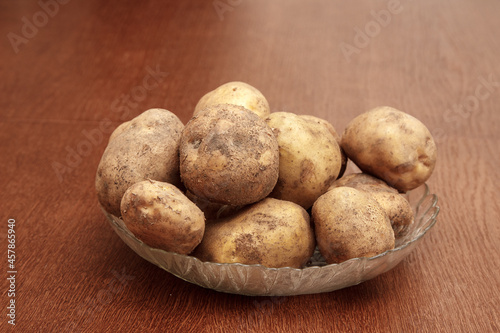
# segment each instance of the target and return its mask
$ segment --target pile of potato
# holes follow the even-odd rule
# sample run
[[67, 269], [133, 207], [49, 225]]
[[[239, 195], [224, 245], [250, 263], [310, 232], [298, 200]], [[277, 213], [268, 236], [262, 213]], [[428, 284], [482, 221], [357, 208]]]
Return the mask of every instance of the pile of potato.
[[[413, 212], [408, 202], [402, 194], [421, 185], [430, 177], [436, 163], [436, 146], [428, 129], [414, 117], [390, 107], [379, 107], [356, 117], [349, 123], [341, 137], [330, 123], [317, 117], [286, 112], [271, 112], [267, 100], [259, 90], [243, 82], [229, 82], [208, 93], [200, 99], [189, 122], [185, 126], [173, 112], [162, 109], [151, 109], [120, 125], [112, 134], [97, 169], [96, 186], [99, 202], [106, 211], [122, 218], [128, 229], [140, 240], [152, 247], [182, 254], [190, 254], [204, 261], [223, 263], [259, 264], [269, 267], [304, 267], [317, 247], [328, 263], [337, 263], [356, 257], [370, 257], [394, 248], [396, 238], [402, 236], [413, 221]], [[362, 173], [344, 175], [348, 159], [357, 165]]]

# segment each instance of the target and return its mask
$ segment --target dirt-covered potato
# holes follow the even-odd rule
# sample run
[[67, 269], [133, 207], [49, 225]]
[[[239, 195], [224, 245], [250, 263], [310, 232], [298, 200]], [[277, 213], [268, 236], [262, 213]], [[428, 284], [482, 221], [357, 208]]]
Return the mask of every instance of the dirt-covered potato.
[[339, 263], [357, 257], [371, 257], [394, 248], [395, 244], [395, 236], [388, 217], [383, 209], [374, 198], [367, 193], [350, 187], [339, 187], [332, 189], [319, 197], [312, 207], [312, 218], [319, 250], [328, 263]]
[[330, 189], [338, 187], [346, 186], [367, 192], [376, 200], [385, 211], [391, 222], [396, 238], [402, 236], [406, 232], [409, 225], [414, 222], [413, 212], [408, 200], [395, 189], [390, 186], [382, 180], [367, 174], [361, 173], [356, 173], [347, 175], [333, 183]]
[[189, 191], [186, 191], [185, 196], [190, 200], [203, 211], [206, 220], [213, 220], [222, 218], [227, 217], [234, 214], [243, 208], [243, 206], [236, 206], [221, 204], [209, 201], [205, 199], [198, 197]]
[[412, 116], [393, 108], [385, 106], [373, 109], [354, 118], [347, 126], [341, 138], [341, 146], [347, 155], [363, 172], [371, 174], [385, 181], [391, 186], [402, 192], [411, 190], [425, 183], [431, 175], [435, 166], [437, 153], [435, 143], [431, 134], [424, 124]]
[[180, 184], [178, 149], [182, 130], [184, 126], [177, 116], [170, 111], [156, 108], [148, 110], [130, 121], [119, 126], [112, 135], [98, 165], [95, 183], [99, 202], [107, 212], [119, 217], [121, 199], [127, 188], [137, 182], [148, 179], [163, 181], [176, 185]]
[[277, 137], [279, 146], [279, 176], [277, 184], [270, 196], [279, 199], [295, 202], [306, 209], [310, 208], [316, 199], [327, 190], [330, 185], [338, 176], [342, 166], [342, 158], [340, 148], [333, 134], [322, 122], [287, 112], [272, 112], [266, 120], [267, 124], [272, 128]]
[[310, 218], [306, 211], [300, 206], [291, 202], [271, 198], [267, 198], [259, 202], [247, 207], [231, 217], [212, 222], [207, 224], [204, 238], [201, 243], [192, 254], [204, 261], [223, 263], [261, 264], [267, 267], [289, 267], [300, 268], [305, 265], [313, 253], [315, 246], [314, 234], [310, 224]]
[[232, 205], [246, 205], [265, 198], [273, 189], [278, 178], [279, 157], [278, 142], [272, 131], [263, 120], [254, 113], [240, 106], [228, 104], [224, 104], [209, 107], [201, 111], [187, 123], [182, 133], [180, 147], [180, 171], [182, 180], [187, 189], [197, 196], [218, 203]]
[[300, 117], [309, 121], [316, 123], [321, 124], [327, 128], [334, 137], [338, 144], [341, 152], [341, 168], [339, 172], [339, 174], [337, 178], [341, 178], [344, 174], [346, 170], [348, 159], [345, 153], [341, 147], [340, 148], [341, 137], [331, 123], [324, 119], [310, 115], [300, 115]]
[[136, 183], [127, 189], [121, 202], [121, 212], [123, 220], [128, 229], [140, 240], [152, 247], [182, 254], [189, 254], [201, 242], [205, 228], [205, 220], [203, 212], [193, 203], [177, 188], [172, 184], [150, 180]]
[[198, 102], [193, 115], [199, 114], [197, 113], [206, 107], [221, 104], [232, 104], [241, 106], [255, 113], [262, 118], [266, 118], [270, 113], [269, 103], [263, 94], [256, 88], [244, 82], [235, 81], [226, 83], [211, 91], [204, 95]]

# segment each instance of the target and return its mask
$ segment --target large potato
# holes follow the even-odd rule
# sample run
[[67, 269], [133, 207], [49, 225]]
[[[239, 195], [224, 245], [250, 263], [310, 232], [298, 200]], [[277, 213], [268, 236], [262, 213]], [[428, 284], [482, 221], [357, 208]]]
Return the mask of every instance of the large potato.
[[231, 217], [212, 222], [207, 224], [204, 237], [201, 243], [192, 254], [204, 261], [223, 263], [259, 264], [269, 267], [289, 267], [300, 268], [305, 265], [313, 253], [315, 246], [314, 234], [311, 227], [309, 215], [302, 207], [291, 202], [267, 198], [244, 209]]
[[259, 90], [252, 86], [243, 82], [236, 81], [232, 82], [228, 82], [209, 92], [202, 97], [197, 104], [193, 115], [197, 115], [202, 110], [209, 106], [212, 106], [220, 104], [232, 104], [241, 106], [255, 113], [262, 118], [266, 118], [270, 113], [270, 108], [267, 100]]
[[409, 225], [413, 223], [414, 219], [412, 209], [407, 199], [396, 190], [383, 181], [370, 175], [362, 173], [355, 173], [353, 174], [347, 175], [333, 183], [330, 189], [338, 187], [346, 186], [358, 189], [369, 193], [380, 205], [383, 208], [390, 220], [396, 237], [404, 235], [407, 230]]
[[339, 263], [357, 257], [371, 257], [394, 248], [395, 244], [395, 236], [388, 217], [383, 209], [374, 198], [367, 193], [350, 187], [340, 187], [332, 189], [321, 196], [314, 204], [312, 208], [312, 218], [319, 250], [328, 263]]
[[180, 169], [181, 177], [187, 189], [197, 196], [213, 202], [230, 205], [246, 205], [265, 198], [273, 189], [278, 178], [279, 157], [278, 144], [272, 131], [261, 118], [254, 113], [240, 106], [224, 104], [209, 107], [201, 111], [188, 122], [183, 130], [180, 146]]
[[96, 177], [96, 188], [99, 202], [107, 212], [119, 217], [121, 199], [127, 188], [137, 182], [148, 179], [163, 181], [177, 185], [180, 184], [179, 162], [178, 151], [181, 133], [184, 126], [177, 116], [170, 111], [156, 108], [148, 110], [131, 120], [119, 126], [112, 135], [98, 165]]
[[389, 107], [378, 107], [355, 118], [348, 124], [342, 136], [341, 145], [347, 155], [363, 172], [371, 174], [385, 181], [391, 186], [402, 192], [414, 189], [427, 181], [434, 169], [437, 155], [436, 146], [431, 134], [424, 124], [417, 119], [399, 110]]
[[121, 212], [123, 220], [128, 229], [140, 240], [152, 247], [182, 254], [189, 254], [201, 242], [205, 228], [205, 220], [203, 212], [193, 203], [177, 188], [171, 184], [151, 180], [147, 180], [136, 183], [127, 189], [121, 202]]
[[273, 112], [266, 120], [267, 124], [271, 127], [277, 136], [279, 147], [279, 177], [276, 186], [271, 194], [272, 197], [297, 203], [306, 209], [310, 208], [316, 199], [327, 190], [330, 185], [338, 176], [342, 166], [342, 157], [340, 148], [334, 136], [327, 126], [310, 117], [303, 117], [289, 112]]

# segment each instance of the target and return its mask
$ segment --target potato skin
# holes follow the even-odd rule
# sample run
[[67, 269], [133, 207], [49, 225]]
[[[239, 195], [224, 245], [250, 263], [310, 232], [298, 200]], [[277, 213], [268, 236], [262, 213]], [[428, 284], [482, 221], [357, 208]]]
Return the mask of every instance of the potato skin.
[[348, 160], [347, 156], [341, 147], [340, 148], [341, 137], [331, 123], [324, 119], [310, 115], [299, 115], [301, 118], [309, 121], [315, 123], [320, 124], [326, 127], [331, 134], [333, 135], [339, 146], [341, 153], [341, 168], [338, 175], [337, 179], [342, 177], [346, 171]]
[[193, 203], [177, 188], [172, 184], [151, 180], [147, 180], [136, 183], [127, 189], [121, 202], [121, 212], [123, 220], [128, 229], [140, 240], [152, 247], [182, 254], [189, 254], [201, 242], [205, 228], [205, 220], [203, 212]]
[[314, 204], [312, 208], [312, 218], [315, 228], [315, 233], [319, 250], [328, 263], [339, 263], [353, 258], [374, 256], [394, 248], [395, 244], [394, 233], [389, 220], [383, 209], [372, 196], [362, 191], [349, 187], [339, 187], [331, 190], [320, 197]]
[[113, 140], [117, 137], [121, 135], [122, 133], [126, 132], [131, 125], [132, 124], [132, 120], [130, 120], [120, 124], [111, 134], [109, 138], [108, 143]]
[[106, 211], [116, 216], [120, 216], [120, 203], [123, 195], [128, 187], [139, 181], [150, 179], [168, 182], [176, 185], [180, 184], [178, 149], [182, 130], [184, 126], [177, 116], [170, 111], [156, 108], [148, 110], [131, 120], [119, 126], [112, 135], [98, 165], [95, 183], [99, 202]]
[[249, 206], [231, 217], [208, 223], [203, 240], [192, 254], [201, 260], [220, 263], [260, 264], [269, 267], [289, 267], [300, 268], [304, 266], [312, 255], [315, 248], [314, 234], [310, 224], [310, 217], [302, 207], [291, 202], [271, 198], [267, 198], [259, 202]]
[[373, 109], [354, 118], [347, 126], [342, 136], [341, 145], [349, 158], [364, 172], [375, 176], [385, 181], [391, 186], [402, 192], [411, 190], [425, 183], [431, 175], [435, 166], [437, 154], [436, 146], [431, 134], [424, 124], [417, 119], [401, 111], [385, 106]]
[[329, 190], [338, 187], [346, 186], [367, 192], [374, 198], [385, 211], [391, 222], [396, 238], [403, 236], [407, 230], [408, 226], [412, 224], [414, 220], [413, 212], [408, 200], [395, 189], [391, 187], [382, 180], [364, 173], [356, 173], [347, 175], [333, 183]]
[[256, 202], [266, 197], [272, 190], [277, 182], [279, 169], [279, 155], [277, 139], [265, 122], [254, 113], [240, 106], [228, 104], [224, 104], [209, 107], [201, 111], [188, 122], [183, 130], [180, 145], [180, 171], [182, 180], [189, 191], [201, 198], [218, 203], [237, 206]]
[[207, 221], [214, 220], [230, 216], [241, 210], [245, 206], [234, 206], [215, 203], [202, 198], [198, 197], [189, 191], [186, 191], [185, 196], [190, 200], [199, 208], [203, 211], [204, 214]]
[[220, 104], [232, 104], [241, 106], [253, 112], [263, 119], [267, 117], [270, 113], [269, 103], [263, 94], [256, 88], [246, 83], [238, 81], [235, 81], [226, 83], [207, 93], [197, 102], [193, 116], [197, 115], [202, 110], [209, 106], [212, 106]]
[[306, 118], [289, 112], [273, 112], [266, 120], [267, 124], [271, 127], [277, 136], [279, 147], [279, 176], [277, 184], [270, 196], [279, 199], [295, 202], [306, 209], [310, 208], [316, 199], [325, 192], [334, 180], [338, 177], [342, 164], [342, 160], [340, 148], [334, 136], [326, 126], [310, 117]]

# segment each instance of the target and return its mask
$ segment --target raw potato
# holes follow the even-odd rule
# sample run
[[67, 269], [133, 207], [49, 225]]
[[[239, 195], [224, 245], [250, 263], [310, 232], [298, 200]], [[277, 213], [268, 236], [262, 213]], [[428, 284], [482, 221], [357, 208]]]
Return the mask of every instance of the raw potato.
[[333, 134], [323, 123], [308, 117], [299, 116], [295, 114], [286, 112], [273, 112], [266, 120], [277, 136], [279, 147], [279, 176], [277, 184], [270, 196], [279, 199], [295, 202], [306, 209], [310, 208], [316, 199], [326, 191], [333, 181], [337, 179], [342, 166], [342, 158], [340, 148]]
[[324, 119], [310, 115], [300, 115], [300, 117], [309, 121], [321, 124], [327, 128], [334, 137], [338, 144], [341, 152], [341, 168], [338, 175], [337, 179], [342, 177], [344, 174], [346, 170], [348, 160], [346, 155], [342, 148], [340, 147], [341, 137], [331, 123]]
[[431, 134], [424, 124], [417, 119], [399, 110], [387, 106], [376, 108], [353, 119], [346, 128], [342, 136], [341, 145], [347, 155], [363, 172], [371, 174], [381, 179], [401, 192], [409, 191], [425, 183], [434, 170], [437, 155], [436, 146]]
[[189, 191], [186, 191], [185, 195], [186, 195], [188, 199], [192, 201], [197, 206], [202, 210], [205, 216], [206, 220], [213, 220], [222, 218], [227, 217], [234, 214], [238, 211], [241, 210], [242, 206], [234, 206], [215, 203], [202, 198], [198, 197]]
[[213, 106], [219, 104], [232, 104], [241, 106], [255, 113], [260, 117], [264, 119], [270, 114], [270, 108], [267, 100], [259, 90], [252, 86], [243, 82], [236, 81], [223, 84], [214, 90], [209, 92], [202, 97], [197, 104], [193, 115], [197, 115], [202, 110], [209, 106]]
[[353, 174], [347, 175], [333, 183], [330, 189], [338, 187], [346, 186], [367, 192], [376, 200], [385, 211], [391, 222], [392, 227], [395, 233], [396, 238], [403, 236], [407, 230], [409, 225], [413, 223], [414, 219], [412, 209], [407, 199], [396, 190], [388, 185], [383, 181], [370, 175], [362, 173], [355, 173]]
[[306, 211], [300, 206], [290, 202], [269, 198], [267, 198], [248, 207], [231, 217], [213, 222], [207, 224], [204, 239], [192, 254], [204, 261], [223, 263], [259, 264], [269, 267], [289, 267], [300, 268], [304, 266], [312, 255], [315, 247], [314, 234], [310, 224], [310, 218]]
[[314, 204], [312, 208], [312, 218], [315, 228], [315, 232], [319, 250], [328, 263], [339, 263], [353, 258], [374, 256], [394, 248], [395, 244], [394, 233], [389, 220], [383, 209], [374, 198], [367, 193], [350, 187], [340, 187], [332, 189], [320, 197]]
[[229, 104], [224, 104], [206, 108], [193, 117], [186, 125], [183, 131], [180, 146], [180, 167], [181, 177], [187, 189], [197, 196], [213, 202], [235, 206], [253, 203], [266, 197], [272, 190], [277, 182], [279, 169], [279, 159], [278, 142], [271, 129], [255, 114], [243, 107]]
[[130, 121], [119, 126], [111, 136], [97, 169], [96, 180], [96, 188], [99, 202], [106, 211], [116, 216], [120, 216], [120, 202], [127, 188], [137, 182], [148, 179], [163, 181], [176, 185], [180, 185], [180, 180], [178, 150], [183, 124], [175, 114], [167, 110], [157, 108], [148, 110]]
[[181, 254], [189, 254], [201, 242], [205, 228], [205, 220], [203, 212], [193, 203], [177, 188], [171, 184], [151, 180], [147, 180], [136, 183], [126, 190], [121, 203], [121, 211], [123, 220], [128, 229], [140, 240], [151, 247]]

